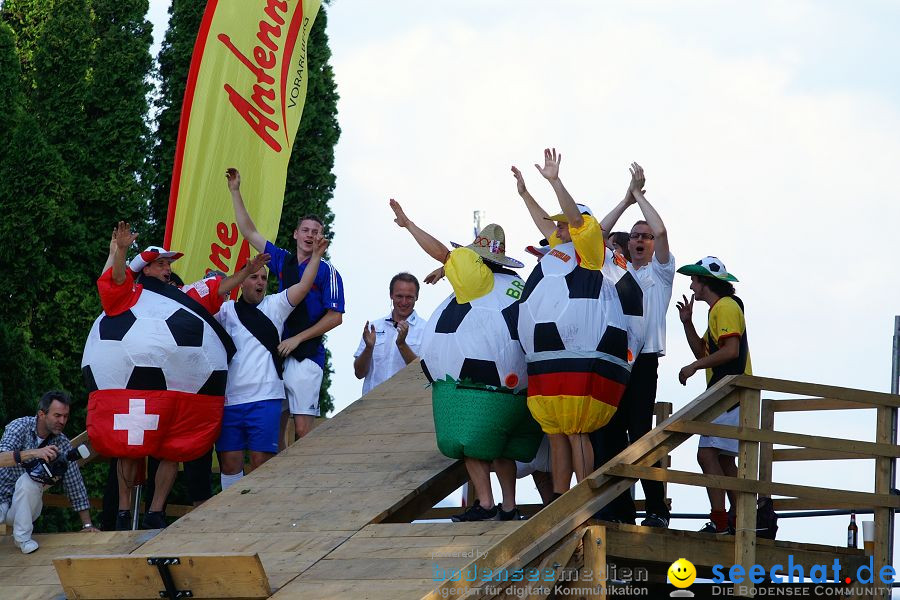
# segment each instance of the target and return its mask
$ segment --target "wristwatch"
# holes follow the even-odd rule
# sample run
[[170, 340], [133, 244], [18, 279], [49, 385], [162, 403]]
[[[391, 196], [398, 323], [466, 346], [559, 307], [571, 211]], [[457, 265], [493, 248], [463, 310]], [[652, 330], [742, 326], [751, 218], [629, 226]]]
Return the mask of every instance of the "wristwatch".
[[19, 450], [15, 450], [14, 449], [13, 454], [14, 461], [17, 466], [22, 466], [21, 453]]

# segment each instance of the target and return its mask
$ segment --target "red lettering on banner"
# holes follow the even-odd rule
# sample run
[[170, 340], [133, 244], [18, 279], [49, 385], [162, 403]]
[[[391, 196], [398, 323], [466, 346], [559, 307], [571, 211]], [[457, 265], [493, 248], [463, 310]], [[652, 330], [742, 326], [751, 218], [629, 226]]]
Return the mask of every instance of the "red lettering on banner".
[[229, 36], [221, 32], [217, 37], [239, 61], [251, 71], [256, 78], [249, 101], [228, 83], [223, 85], [232, 105], [260, 139], [277, 152], [281, 152], [282, 146], [271, 134], [280, 131], [279, 125], [263, 113], [274, 115], [277, 109], [272, 105], [277, 97], [274, 86], [276, 78], [267, 72], [276, 65], [275, 53], [280, 49], [282, 26], [286, 22], [283, 16], [288, 11], [288, 3], [284, 0], [268, 0], [263, 11], [270, 21], [259, 20], [257, 38], [269, 51], [260, 46], [255, 46], [252, 51], [253, 61], [248, 58], [233, 44]]
[[238, 238], [238, 231], [236, 225], [232, 222], [231, 227], [230, 236], [228, 227], [224, 222], [219, 222], [216, 226], [216, 232], [218, 239], [224, 246], [211, 242], [209, 259], [212, 264], [219, 270], [225, 273], [229, 273], [229, 268], [222, 259], [229, 260], [231, 256], [231, 251], [230, 247], [234, 245]]
[[552, 249], [549, 253], [550, 255], [560, 259], [564, 262], [568, 262], [571, 258], [570, 256], [562, 252], [555, 249]]

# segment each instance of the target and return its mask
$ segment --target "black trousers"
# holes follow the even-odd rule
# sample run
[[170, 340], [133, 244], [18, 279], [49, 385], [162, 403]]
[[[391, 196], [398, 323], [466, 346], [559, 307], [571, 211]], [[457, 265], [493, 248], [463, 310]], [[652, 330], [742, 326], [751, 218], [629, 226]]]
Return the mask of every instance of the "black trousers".
[[[595, 455], [594, 469], [598, 468], [622, 451], [632, 442], [636, 441], [651, 429], [657, 390], [658, 368], [658, 354], [640, 354], [634, 364], [628, 384], [615, 414], [607, 425], [591, 433], [590, 437]], [[665, 503], [663, 484], [657, 481], [641, 480], [646, 499], [646, 512], [668, 519], [671, 513]], [[626, 490], [600, 512], [605, 518], [621, 520], [630, 523], [634, 522], [636, 511], [630, 490]]]

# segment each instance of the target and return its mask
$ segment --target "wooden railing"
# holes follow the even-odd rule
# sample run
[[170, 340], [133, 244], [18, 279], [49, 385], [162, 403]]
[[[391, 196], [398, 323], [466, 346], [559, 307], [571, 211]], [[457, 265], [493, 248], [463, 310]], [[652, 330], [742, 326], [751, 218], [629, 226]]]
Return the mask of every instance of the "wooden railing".
[[[874, 510], [874, 555], [875, 572], [890, 564], [891, 530], [894, 511], [900, 507], [900, 496], [890, 494], [891, 460], [900, 457], [900, 448], [891, 442], [891, 427], [895, 408], [900, 407], [900, 397], [884, 393], [750, 376], [731, 376], [724, 379], [633, 444], [490, 549], [485, 555], [472, 563], [479, 568], [514, 570], [535, 565], [571, 534], [577, 536], [588, 525], [593, 514], [639, 479], [723, 489], [736, 493], [736, 534], [734, 538], [734, 563], [747, 569], [756, 562], [756, 517], [758, 495], [775, 497], [776, 508], [850, 508]], [[847, 458], [875, 460], [874, 488], [870, 491], [838, 489], [839, 478], [825, 487], [773, 481], [772, 462], [842, 459]], [[697, 433], [739, 440], [738, 476], [715, 476], [651, 466]], [[827, 436], [820, 432], [802, 433], [775, 430], [775, 413], [793, 411], [851, 410], [874, 409], [877, 413], [874, 443]], [[495, 597], [482, 582], [446, 581], [425, 598], [436, 599], [477, 587], [479, 598]], [[710, 423], [736, 403], [740, 404], [740, 419], [738, 427]], [[762, 391], [804, 396], [797, 399], [761, 400]], [[883, 585], [876, 593], [888, 598], [890, 589]], [[753, 594], [752, 584], [743, 585], [743, 595]], [[773, 449], [773, 444], [792, 447]]]

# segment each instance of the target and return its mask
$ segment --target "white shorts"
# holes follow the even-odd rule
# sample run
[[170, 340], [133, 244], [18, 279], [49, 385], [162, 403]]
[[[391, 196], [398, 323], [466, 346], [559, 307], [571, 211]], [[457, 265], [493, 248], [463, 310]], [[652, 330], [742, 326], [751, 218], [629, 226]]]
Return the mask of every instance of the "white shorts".
[[551, 468], [550, 455], [550, 449], [548, 437], [544, 435], [541, 442], [534, 459], [528, 463], [524, 463], [516, 461], [516, 475], [517, 479], [525, 477], [532, 474], [537, 471], [550, 472]]
[[321, 367], [309, 358], [301, 361], [289, 357], [284, 361], [283, 380], [291, 414], [296, 415], [306, 415], [319, 416], [319, 397], [323, 374]]
[[[715, 437], [704, 435], [700, 437], [698, 448], [710, 447], [718, 449], [724, 454], [734, 456], [738, 456], [739, 440], [727, 438]], [[714, 424], [720, 425], [739, 426], [739, 407], [735, 407], [721, 415], [711, 422]]]

